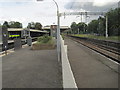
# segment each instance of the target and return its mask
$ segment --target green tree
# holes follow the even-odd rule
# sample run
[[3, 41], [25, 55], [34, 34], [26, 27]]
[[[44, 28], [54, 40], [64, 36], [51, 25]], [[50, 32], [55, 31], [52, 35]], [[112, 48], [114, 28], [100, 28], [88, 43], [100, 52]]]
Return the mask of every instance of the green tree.
[[73, 34], [77, 34], [77, 32], [78, 28], [76, 22], [72, 22], [71, 27], [72, 32]]
[[6, 20], [3, 24], [3, 26], [5, 26], [9, 28], [10, 27], [7, 21]]
[[98, 31], [99, 27], [98, 29], [99, 21], [97, 20], [93, 20], [88, 24], [87, 31], [89, 33], [94, 33], [98, 34]]
[[35, 29], [35, 23], [34, 22], [30, 22], [30, 24], [29, 22], [27, 28], [34, 29]]
[[28, 28], [32, 29], [31, 28], [31, 23], [28, 23], [27, 29]]
[[120, 28], [120, 20], [119, 22], [120, 18], [119, 20], [120, 14], [120, 8], [117, 8], [113, 10], [112, 8], [107, 14], [106, 12], [106, 14], [108, 18], [108, 32], [109, 36], [111, 36], [120, 35], [119, 33], [120, 31], [119, 26]]
[[16, 28], [22, 28], [22, 24], [19, 22], [15, 22], [14, 24]]
[[85, 23], [81, 22], [77, 24], [77, 26], [79, 30], [80, 33], [86, 33], [87, 27], [87, 25]]
[[112, 9], [108, 12], [106, 14], [104, 17], [100, 17], [96, 20], [93, 20], [86, 26], [85, 23], [80, 23], [76, 24], [74, 21], [71, 25], [71, 30], [75, 33], [79, 32], [78, 31], [78, 27], [80, 31], [81, 32], [85, 33], [86, 28], [84, 28], [85, 25], [87, 28], [87, 33], [94, 34], [92, 33], [96, 34], [103, 35], [101, 36], [105, 35], [106, 27], [106, 15], [108, 18], [108, 35], [111, 36], [120, 36], [120, 8], [115, 8], [117, 9]]
[[35, 28], [35, 29], [40, 30], [42, 29], [42, 27], [41, 23], [37, 22], [36, 21]]
[[1, 24], [0, 22], [0, 26], [3, 26]]
[[98, 20], [99, 24], [98, 22], [98, 34], [102, 36], [106, 35], [105, 34], [106, 23], [105, 25], [106, 20], [105, 17], [99, 17]]
[[29, 22], [27, 28], [40, 30], [42, 29], [42, 27], [41, 23], [38, 22], [34, 23], [36, 22], [31, 22], [30, 24]]
[[10, 28], [22, 28], [22, 23], [13, 21], [11, 21], [8, 23], [9, 27]]

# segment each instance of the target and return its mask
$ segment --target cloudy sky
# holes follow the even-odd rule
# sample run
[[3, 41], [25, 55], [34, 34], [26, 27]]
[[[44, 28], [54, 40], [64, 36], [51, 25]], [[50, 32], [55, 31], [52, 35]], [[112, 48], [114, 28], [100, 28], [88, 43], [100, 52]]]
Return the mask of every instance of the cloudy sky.
[[[35, 0], [0, 0], [0, 21], [1, 25], [4, 21], [18, 21], [22, 23], [23, 23], [23, 27], [26, 27], [29, 22], [40, 22], [43, 26], [48, 25], [50, 25], [54, 23], [56, 24], [57, 20], [56, 13], [56, 6], [53, 0], [47, 0], [39, 1], [39, 2]], [[63, 0], [56, 0], [57, 4], [58, 3], [61, 14], [63, 12], [71, 12], [88, 11], [95, 11], [93, 12], [100, 11], [107, 11], [111, 9], [112, 8], [116, 8], [118, 6], [117, 4], [119, 0]], [[72, 22], [77, 22], [77, 23], [81, 21], [80, 16], [76, 15], [78, 16], [71, 16], [61, 17], [61, 22], [60, 22], [62, 26], [70, 26]], [[90, 16], [87, 21], [89, 22], [91, 20], [100, 17], [98, 16]], [[84, 18], [83, 16], [83, 21], [85, 21]]]

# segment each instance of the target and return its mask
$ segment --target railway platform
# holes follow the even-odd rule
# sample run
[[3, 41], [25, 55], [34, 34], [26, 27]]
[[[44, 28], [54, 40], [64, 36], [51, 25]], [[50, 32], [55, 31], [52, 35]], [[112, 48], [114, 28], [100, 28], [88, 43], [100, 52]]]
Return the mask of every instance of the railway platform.
[[25, 47], [19, 50], [15, 51], [15, 52], [2, 57], [2, 88], [62, 88], [62, 82], [61, 78], [62, 78], [60, 69], [59, 64], [57, 60], [57, 55], [56, 50], [39, 50], [34, 51], [30, 49], [32, 47], [25, 46]]
[[[75, 80], [78, 88], [112, 88], [115, 90], [117, 90], [119, 84], [118, 83], [118, 72], [115, 71], [118, 71], [118, 64], [117, 64], [113, 62], [107, 58], [92, 50], [75, 41], [74, 41], [71, 39], [67, 37], [65, 37], [65, 44], [68, 45], [68, 57], [72, 70], [72, 71], [74, 75]], [[112, 89], [108, 89], [106, 90], [110, 90]], [[116, 89], [114, 89], [115, 87]]]

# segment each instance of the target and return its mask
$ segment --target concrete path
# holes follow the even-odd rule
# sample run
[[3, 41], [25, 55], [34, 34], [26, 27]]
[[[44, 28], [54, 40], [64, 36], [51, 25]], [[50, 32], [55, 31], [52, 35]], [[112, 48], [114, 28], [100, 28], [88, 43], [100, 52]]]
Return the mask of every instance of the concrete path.
[[27, 48], [22, 48], [21, 50], [15, 51], [15, 52], [3, 57], [2, 60], [2, 80], [2, 87], [5, 88], [62, 88], [61, 77], [62, 79], [60, 68], [57, 59], [57, 55], [56, 50], [44, 50], [34, 51], [30, 50], [30, 47], [25, 47]]
[[69, 59], [72, 69], [74, 75], [78, 88], [118, 88], [118, 73], [117, 73], [113, 70], [111, 69], [106, 65], [103, 63], [107, 61], [109, 63], [111, 62], [111, 66], [112, 66], [116, 69], [118, 69], [118, 65], [113, 63], [113, 62], [109, 61], [108, 59], [102, 56], [80, 44], [68, 38], [65, 38], [65, 44], [69, 45], [68, 46], [68, 55]]

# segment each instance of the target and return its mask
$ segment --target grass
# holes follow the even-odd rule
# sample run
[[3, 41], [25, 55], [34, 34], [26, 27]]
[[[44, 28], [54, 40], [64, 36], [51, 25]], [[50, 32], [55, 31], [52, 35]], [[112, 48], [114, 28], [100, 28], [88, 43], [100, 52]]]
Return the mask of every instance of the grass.
[[64, 41], [65, 37], [64, 34], [61, 35]]
[[96, 39], [102, 40], [106, 40], [119, 41], [120, 40], [120, 36], [111, 36], [107, 38], [104, 36], [99, 36], [87, 34], [75, 34], [77, 35], [72, 35], [75, 36], [84, 37]]

